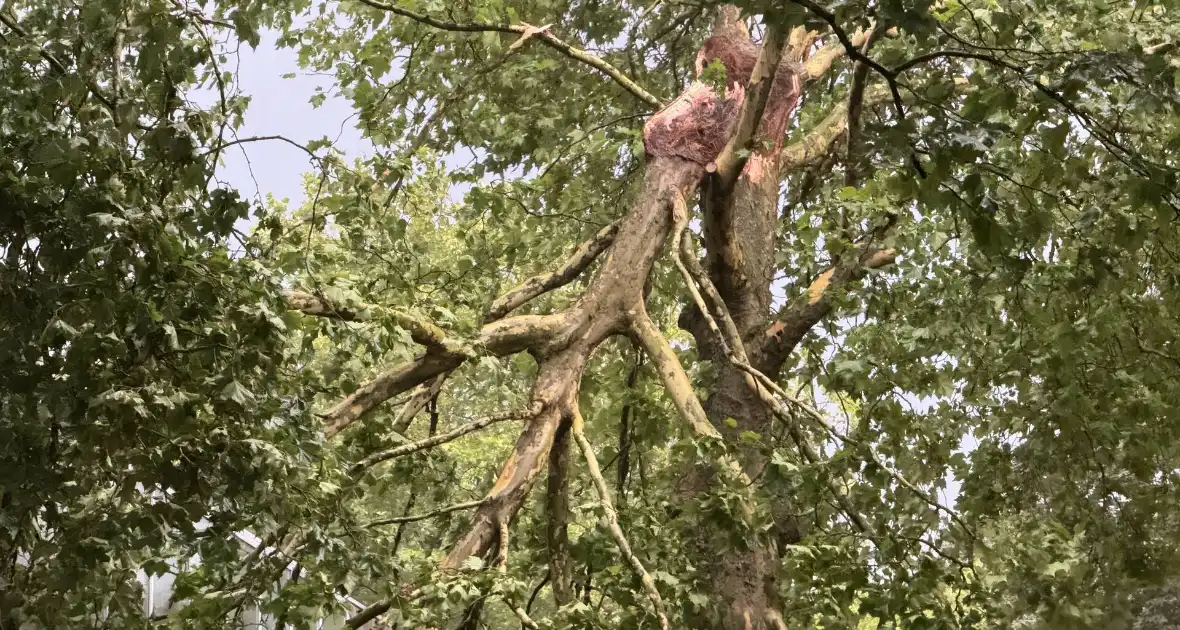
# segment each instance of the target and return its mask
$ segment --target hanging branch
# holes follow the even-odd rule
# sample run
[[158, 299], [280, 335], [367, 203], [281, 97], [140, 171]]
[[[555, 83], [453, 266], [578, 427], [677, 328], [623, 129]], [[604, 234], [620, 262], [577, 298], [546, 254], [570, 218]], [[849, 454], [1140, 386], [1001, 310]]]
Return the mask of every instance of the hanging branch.
[[583, 418], [575, 406], [571, 431], [587, 463], [588, 472], [592, 479], [600, 499], [609, 530], [621, 553], [638, 576], [659, 619], [661, 630], [668, 630], [669, 624], [664, 608], [664, 604], [653, 579], [633, 552], [619, 524], [617, 514], [611, 500], [609, 490], [602, 474], [592, 446], [583, 433]]

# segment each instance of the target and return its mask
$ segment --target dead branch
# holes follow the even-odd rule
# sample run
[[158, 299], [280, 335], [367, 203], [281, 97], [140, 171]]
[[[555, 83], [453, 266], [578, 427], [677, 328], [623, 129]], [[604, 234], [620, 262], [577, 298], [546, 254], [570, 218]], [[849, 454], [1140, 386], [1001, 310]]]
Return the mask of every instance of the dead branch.
[[536, 38], [551, 48], [568, 57], [592, 68], [608, 76], [623, 88], [653, 108], [661, 108], [662, 101], [640, 86], [608, 62], [585, 51], [569, 45], [549, 32], [523, 23], [518, 25], [449, 22], [377, 0], [358, 0], [362, 4], [408, 18], [425, 25], [442, 30], [457, 32], [496, 32]]
[[660, 621], [661, 630], [668, 630], [669, 624], [662, 599], [652, 577], [632, 550], [618, 521], [618, 517], [610, 497], [609, 489], [602, 474], [592, 446], [583, 433], [583, 418], [575, 406], [571, 431], [587, 463], [588, 470], [600, 498], [608, 528], [621, 553], [639, 577], [650, 601]]
[[608, 247], [612, 244], [619, 228], [619, 222], [617, 221], [602, 229], [590, 239], [582, 243], [565, 262], [554, 271], [531, 277], [495, 300], [490, 308], [484, 321], [493, 321], [501, 318], [531, 300], [545, 293], [564, 286], [580, 275]]

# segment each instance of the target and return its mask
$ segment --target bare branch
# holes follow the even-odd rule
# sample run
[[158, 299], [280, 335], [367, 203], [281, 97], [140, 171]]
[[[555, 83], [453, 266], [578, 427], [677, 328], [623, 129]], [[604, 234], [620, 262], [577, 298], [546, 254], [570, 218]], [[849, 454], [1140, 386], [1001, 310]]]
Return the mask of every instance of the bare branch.
[[537, 416], [541, 410], [541, 403], [533, 403], [530, 407], [487, 416], [471, 422], [466, 423], [450, 431], [428, 438], [369, 455], [352, 466], [350, 473], [356, 474], [378, 463], [403, 456], [434, 447], [499, 422], [529, 418]]
[[449, 22], [377, 0], [357, 0], [362, 4], [408, 18], [431, 27], [452, 32], [495, 32], [519, 35], [537, 39], [553, 49], [608, 76], [626, 90], [653, 108], [659, 108], [663, 105], [660, 99], [651, 94], [608, 62], [581, 49], [571, 46], [545, 30], [522, 23], [517, 25]]
[[709, 421], [693, 389], [691, 382], [671, 347], [647, 314], [643, 312], [632, 316], [630, 323], [631, 331], [637, 341], [654, 363], [667, 392], [681, 417], [689, 423], [696, 436], [713, 437], [721, 436]]
[[387, 518], [373, 521], [364, 525], [364, 527], [368, 528], [394, 524], [400, 524], [420, 521], [455, 512], [477, 507], [484, 503], [486, 499], [481, 499], [452, 505], [437, 509], [426, 513]]
[[590, 239], [582, 243], [566, 261], [554, 271], [532, 277], [495, 300], [490, 308], [484, 321], [492, 321], [503, 317], [516, 308], [541, 295], [567, 284], [577, 277], [613, 242], [620, 226], [617, 221], [602, 229]]
[[587, 463], [588, 472], [593, 481], [601, 502], [608, 528], [621, 553], [639, 577], [650, 601], [660, 621], [661, 630], [668, 630], [669, 624], [662, 599], [652, 577], [632, 550], [618, 521], [618, 516], [611, 499], [609, 490], [601, 471], [592, 446], [583, 433], [583, 419], [579, 410], [575, 407], [571, 431]]
[[[858, 62], [855, 66], [852, 83], [849, 93], [847, 108], [847, 123], [845, 169], [845, 186], [850, 187], [855, 186], [858, 180], [856, 164], [856, 152], [859, 141], [860, 120], [867, 84], [869, 67], [864, 62]], [[866, 55], [874, 42], [876, 29], [869, 29], [861, 48], [860, 52], [862, 56]]]

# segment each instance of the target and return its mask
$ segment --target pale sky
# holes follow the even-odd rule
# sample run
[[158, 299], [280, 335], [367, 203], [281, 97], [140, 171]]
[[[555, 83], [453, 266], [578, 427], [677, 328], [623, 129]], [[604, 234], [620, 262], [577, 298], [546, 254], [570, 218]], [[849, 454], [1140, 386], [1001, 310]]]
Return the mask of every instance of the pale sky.
[[[374, 149], [355, 127], [356, 121], [351, 104], [344, 98], [331, 95], [332, 77], [307, 74], [299, 69], [295, 50], [276, 48], [274, 34], [266, 34], [255, 51], [244, 45], [239, 53], [240, 63], [236, 72], [240, 90], [252, 98], [238, 137], [282, 135], [302, 144], [326, 136], [337, 141], [334, 145], [351, 158], [370, 154]], [[242, 144], [227, 149], [217, 173], [218, 178], [238, 189], [246, 198], [263, 197], [270, 193], [279, 199], [289, 198], [293, 208], [304, 199], [303, 174], [315, 171], [315, 166], [304, 151], [281, 141], [262, 141]], [[320, 107], [314, 109], [309, 102], [319, 86], [330, 94]], [[297, 73], [294, 79], [281, 78], [286, 73]], [[204, 94], [196, 100], [204, 101]]]

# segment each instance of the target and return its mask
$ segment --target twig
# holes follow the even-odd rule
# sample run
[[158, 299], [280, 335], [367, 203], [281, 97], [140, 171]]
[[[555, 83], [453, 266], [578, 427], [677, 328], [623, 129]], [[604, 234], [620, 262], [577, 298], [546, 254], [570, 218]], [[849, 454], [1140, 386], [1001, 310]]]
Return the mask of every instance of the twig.
[[452, 505], [437, 509], [426, 513], [381, 519], [365, 524], [364, 527], [368, 528], [394, 524], [410, 523], [429, 519], [458, 511], [474, 508], [479, 506], [486, 502], [486, 497], [481, 499]]

